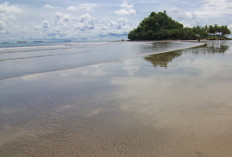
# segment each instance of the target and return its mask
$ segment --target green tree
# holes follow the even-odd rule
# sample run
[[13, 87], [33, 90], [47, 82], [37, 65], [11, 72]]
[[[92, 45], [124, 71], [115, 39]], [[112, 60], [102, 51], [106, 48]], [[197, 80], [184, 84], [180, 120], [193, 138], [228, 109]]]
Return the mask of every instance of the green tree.
[[170, 17], [166, 14], [166, 11], [162, 12], [154, 13], [156, 12], [151, 12], [151, 14], [141, 22], [137, 28], [131, 31], [128, 35], [128, 39], [133, 40], [146, 40], [163, 39], [167, 38], [167, 31], [165, 30], [174, 29], [179, 29], [183, 28], [183, 25], [175, 21]]
[[160, 12], [156, 13], [155, 12], [151, 12], [149, 16], [142, 21], [138, 26], [137, 28], [129, 32], [128, 37], [128, 39], [133, 40], [153, 40], [174, 39], [180, 39], [185, 40], [201, 38], [207, 38], [211, 36], [214, 38], [212, 39], [217, 39], [218, 35], [216, 34], [220, 34], [220, 38], [222, 35], [222, 39], [223, 39], [227, 38], [224, 36], [231, 34], [231, 32], [228, 28], [227, 26], [220, 26], [216, 24], [214, 25], [206, 25], [202, 27], [198, 25], [192, 28], [185, 27], [180, 23], [174, 20], [170, 17], [167, 14], [165, 10], [164, 12]]
[[230, 28], [229, 30], [227, 26], [222, 26], [221, 29], [221, 33], [223, 36], [227, 36], [227, 35], [231, 34]]

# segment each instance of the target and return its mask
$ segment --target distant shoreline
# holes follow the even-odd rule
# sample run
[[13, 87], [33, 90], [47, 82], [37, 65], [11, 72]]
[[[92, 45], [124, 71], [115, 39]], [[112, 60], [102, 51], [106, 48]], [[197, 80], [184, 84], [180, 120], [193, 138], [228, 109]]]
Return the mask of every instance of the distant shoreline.
[[[174, 42], [178, 41], [183, 42], [199, 42], [198, 40], [176, 40], [168, 39], [166, 40], [126, 40], [124, 41], [137, 42], [166, 42], [164, 41], [169, 42]], [[213, 40], [205, 39], [201, 39], [200, 42], [201, 42], [204, 41], [224, 41], [228, 40], [228, 41], [232, 40], [232, 39], [221, 39]]]

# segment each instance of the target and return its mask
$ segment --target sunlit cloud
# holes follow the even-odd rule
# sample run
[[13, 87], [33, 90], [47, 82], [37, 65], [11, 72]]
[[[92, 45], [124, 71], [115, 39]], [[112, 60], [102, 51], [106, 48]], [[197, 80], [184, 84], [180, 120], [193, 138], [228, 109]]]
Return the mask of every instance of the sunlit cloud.
[[22, 12], [21, 8], [18, 7], [14, 5], [10, 5], [10, 3], [6, 1], [7, 2], [5, 2], [1, 4], [0, 5], [0, 13], [6, 13], [13, 14], [17, 14]]
[[55, 8], [55, 7], [48, 4], [47, 3], [44, 7], [44, 8], [48, 8], [51, 9]]
[[133, 5], [131, 4], [129, 4], [125, 1], [123, 1], [121, 5], [121, 9], [115, 11], [116, 14], [121, 15], [135, 15], [136, 13], [136, 12]]
[[99, 5], [92, 3], [83, 3], [85, 4], [74, 5], [68, 6], [67, 10], [68, 9], [70, 11], [78, 11], [82, 10], [89, 11], [94, 11], [94, 7], [95, 8]]

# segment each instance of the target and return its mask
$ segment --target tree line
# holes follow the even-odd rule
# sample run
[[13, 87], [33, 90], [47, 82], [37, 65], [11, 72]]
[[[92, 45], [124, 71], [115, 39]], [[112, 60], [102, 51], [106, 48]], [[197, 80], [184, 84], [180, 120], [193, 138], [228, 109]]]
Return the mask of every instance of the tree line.
[[226, 26], [220, 26], [216, 24], [214, 25], [207, 25], [202, 27], [200, 26], [196, 26], [191, 28], [189, 27], [185, 27], [180, 23], [174, 20], [170, 17], [167, 15], [166, 11], [162, 12], [158, 12], [158, 13], [153, 12], [139, 24], [137, 28], [129, 32], [128, 37], [128, 39], [133, 40], [161, 40], [170, 39], [177, 40], [175, 39], [188, 40], [194, 40], [200, 38], [205, 38], [212, 39], [217, 37], [218, 38], [220, 37], [224, 39], [227, 39], [227, 35], [231, 34], [231, 32], [229, 28], [225, 25]]

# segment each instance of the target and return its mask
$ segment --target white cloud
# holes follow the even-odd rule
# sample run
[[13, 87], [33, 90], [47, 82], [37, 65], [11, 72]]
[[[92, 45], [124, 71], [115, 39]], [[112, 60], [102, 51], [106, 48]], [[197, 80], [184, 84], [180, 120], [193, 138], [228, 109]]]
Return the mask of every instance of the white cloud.
[[108, 19], [104, 19], [97, 24], [96, 27], [96, 31], [98, 35], [103, 36], [126, 36], [129, 31], [136, 26], [135, 22], [132, 22], [125, 18], [118, 18], [120, 19], [112, 20]]
[[80, 27], [78, 27], [82, 30], [85, 30], [94, 29], [94, 18], [88, 14], [85, 14], [81, 16], [79, 22]]
[[71, 11], [77, 11], [79, 9], [75, 6], [69, 6], [67, 9]]
[[[88, 31], [94, 29], [94, 24], [95, 26], [94, 19], [94, 18], [88, 14], [85, 14], [78, 17], [79, 16], [75, 16], [59, 12], [58, 11], [52, 21], [51, 19], [50, 21], [46, 20], [44, 21], [41, 28], [43, 33], [43, 38], [47, 39], [54, 38], [74, 38], [83, 37], [83, 34]], [[81, 37], [80, 35], [81, 33]]]
[[134, 7], [132, 4], [130, 5], [125, 1], [123, 1], [121, 5], [122, 8], [125, 8], [130, 9]]
[[74, 6], [72, 5], [67, 8], [69, 11], [78, 11], [82, 10], [87, 11], [93, 11], [95, 7], [96, 9], [97, 6], [99, 6], [93, 3], [83, 3], [85, 4], [81, 4]]
[[136, 13], [136, 12], [133, 5], [132, 4], [130, 5], [125, 1], [123, 1], [121, 5], [121, 9], [115, 11], [116, 14], [121, 15], [135, 15]]
[[16, 17], [22, 13], [22, 9], [18, 6], [17, 5], [13, 5], [6, 1], [7, 2], [0, 3], [0, 34], [2, 39], [6, 39], [10, 37], [8, 37], [9, 31], [16, 30], [17, 25], [14, 23], [17, 18]]
[[203, 1], [205, 4], [200, 8], [193, 13], [197, 14], [195, 15], [208, 17], [211, 16], [220, 16], [224, 14], [232, 14], [232, 1], [224, 0], [203, 0]]
[[9, 2], [5, 1], [7, 2], [5, 2], [1, 4], [0, 5], [0, 13], [17, 14], [22, 12], [21, 8], [18, 7], [14, 5], [10, 5]]
[[[53, 20], [48, 21], [48, 20], [43, 21], [41, 25], [41, 31], [37, 30], [33, 32], [43, 32], [42, 35], [44, 39], [59, 38], [63, 39], [65, 38], [86, 39], [102, 38], [111, 36], [115, 36], [115, 37], [123, 35], [125, 36], [135, 25], [135, 23], [134, 22], [130, 22], [128, 19], [124, 18], [115, 19], [115, 20], [110, 19], [106, 18], [102, 19], [97, 19], [89, 14], [84, 14], [80, 16], [76, 16], [71, 14], [67, 14], [59, 12], [57, 12], [54, 17]], [[29, 33], [32, 34], [36, 34], [34, 33]]]
[[181, 10], [175, 7], [172, 7], [168, 13], [171, 17], [179, 22], [184, 24], [186, 26], [191, 26], [200, 25], [202, 24], [202, 20], [204, 19], [201, 18], [196, 16], [194, 12], [186, 12], [183, 10]]
[[[219, 0], [221, 1], [215, 0], [201, 0], [197, 2], [195, 3], [197, 3], [195, 7], [189, 8], [191, 9], [187, 8], [171, 7], [169, 10], [171, 16], [178, 21], [182, 23], [186, 26], [191, 26], [200, 25], [202, 26], [207, 24], [207, 25], [211, 24], [228, 25], [232, 24], [232, 1], [224, 0]], [[191, 4], [190, 2], [189, 5]]]
[[56, 10], [61, 9], [59, 10], [63, 10], [63, 8], [59, 6], [47, 4], [42, 7], [46, 9], [51, 9], [52, 11], [52, 9]]
[[44, 6], [44, 8], [53, 9], [57, 7], [47, 4]]
[[1, 4], [0, 5], [0, 21], [4, 21], [2, 22], [7, 23], [7, 21], [9, 21], [13, 19], [17, 19], [16, 18], [15, 16], [22, 13], [22, 9], [15, 5], [10, 5], [9, 2], [5, 2]]

